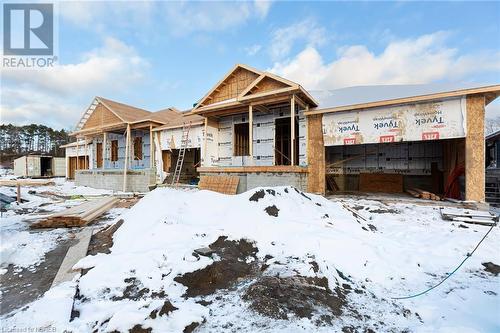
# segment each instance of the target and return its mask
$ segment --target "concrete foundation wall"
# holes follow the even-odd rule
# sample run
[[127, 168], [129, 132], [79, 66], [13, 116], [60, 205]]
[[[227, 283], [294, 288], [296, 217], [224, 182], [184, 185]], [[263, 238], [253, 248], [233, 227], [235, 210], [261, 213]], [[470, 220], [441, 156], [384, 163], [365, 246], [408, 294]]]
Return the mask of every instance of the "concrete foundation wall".
[[217, 173], [211, 172], [207, 173], [201, 172], [199, 176], [238, 176], [240, 180], [237, 189], [237, 194], [242, 193], [257, 187], [286, 186], [293, 186], [302, 191], [307, 191], [307, 173], [262, 172], [250, 173], [221, 172]]
[[[75, 173], [75, 184], [79, 186], [86, 186], [94, 188], [114, 190], [115, 191], [122, 191], [123, 187], [123, 170], [77, 170]], [[131, 192], [145, 192], [149, 191], [149, 185], [155, 183], [155, 172], [151, 168], [138, 171], [127, 171], [127, 184], [126, 191]]]

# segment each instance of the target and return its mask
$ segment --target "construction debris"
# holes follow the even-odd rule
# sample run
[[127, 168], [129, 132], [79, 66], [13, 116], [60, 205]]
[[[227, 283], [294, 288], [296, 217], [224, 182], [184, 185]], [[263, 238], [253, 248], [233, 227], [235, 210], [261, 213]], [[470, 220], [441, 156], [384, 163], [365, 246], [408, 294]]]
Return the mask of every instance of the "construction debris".
[[23, 179], [12, 179], [14, 180], [6, 179], [1, 179], [0, 182], [0, 186], [8, 186], [12, 187], [23, 186], [50, 186], [55, 184], [56, 183], [50, 180], [45, 180]]
[[440, 210], [442, 218], [445, 220], [461, 222], [484, 225], [489, 226], [496, 225], [499, 220], [499, 216], [498, 216], [486, 211], [468, 210], [464, 210], [452, 208], [441, 208]]
[[441, 200], [441, 197], [431, 192], [427, 191], [417, 188], [413, 188], [411, 189], [407, 189], [406, 192], [416, 198], [439, 201]]
[[32, 228], [43, 228], [66, 227], [79, 227], [84, 226], [103, 214], [114, 206], [120, 200], [115, 197], [106, 197], [104, 198], [85, 202], [79, 205], [51, 215], [46, 219], [31, 225]]

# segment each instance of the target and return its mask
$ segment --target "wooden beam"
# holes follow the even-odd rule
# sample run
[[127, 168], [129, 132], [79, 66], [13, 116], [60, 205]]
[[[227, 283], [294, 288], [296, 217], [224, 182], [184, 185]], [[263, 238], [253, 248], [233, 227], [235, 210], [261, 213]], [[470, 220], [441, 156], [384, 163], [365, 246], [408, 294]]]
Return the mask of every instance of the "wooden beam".
[[485, 99], [483, 95], [467, 96], [466, 103], [466, 124], [467, 128], [465, 142], [465, 199], [475, 201], [484, 202], [485, 198], [485, 152], [484, 131], [485, 109]]
[[249, 154], [251, 159], [253, 160], [253, 107], [250, 103], [249, 108]]
[[129, 156], [129, 152], [130, 144], [129, 146], [130, 134], [130, 124], [128, 124], [127, 127], [126, 136], [126, 140], [125, 157], [123, 170], [123, 186], [122, 188], [123, 192], [126, 192], [127, 179], [128, 163]]
[[150, 153], [150, 169], [153, 169], [154, 165], [154, 151], [155, 153], [153, 142], [153, 128], [151, 124], [150, 127], [149, 135]]
[[107, 142], [107, 132], [104, 132], [103, 134], [102, 157], [102, 169], [105, 169], [106, 162]]
[[321, 194], [325, 194], [325, 150], [323, 138], [322, 123], [323, 114], [319, 114], [317, 115], [312, 115], [307, 117], [307, 128], [306, 132], [307, 142], [307, 151], [306, 153], [309, 172], [307, 180], [307, 191], [311, 193]]
[[297, 104], [298, 104], [303, 108], [305, 108], [303, 109], [307, 108], [307, 104], [300, 98], [296, 95], [293, 96], [295, 96], [295, 100]]
[[295, 156], [295, 106], [295, 95], [292, 95], [291, 102], [290, 101], [291, 115], [290, 113], [291, 119], [291, 166], [296, 165]]
[[254, 109], [260, 112], [267, 113], [271, 112], [270, 111], [270, 109], [264, 105], [258, 105], [252, 104]]
[[87, 148], [88, 150], [87, 140], [85, 136], [84, 138], [84, 167], [85, 169], [89, 169], [88, 164], [89, 160], [88, 162], [87, 158], [89, 156], [88, 152]]
[[196, 171], [203, 173], [257, 173], [261, 172], [278, 173], [288, 172], [293, 173], [307, 173], [311, 171], [306, 167], [295, 166], [285, 165], [281, 165], [277, 166], [244, 166], [238, 167], [234, 166], [230, 167], [198, 167]]
[[74, 170], [79, 170], [80, 165], [79, 158], [79, 139], [77, 136], [76, 141], [76, 169]]

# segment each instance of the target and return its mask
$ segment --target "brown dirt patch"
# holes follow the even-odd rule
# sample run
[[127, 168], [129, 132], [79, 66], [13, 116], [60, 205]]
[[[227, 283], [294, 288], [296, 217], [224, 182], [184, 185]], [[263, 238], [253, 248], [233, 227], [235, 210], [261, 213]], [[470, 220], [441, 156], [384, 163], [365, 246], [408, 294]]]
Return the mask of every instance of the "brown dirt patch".
[[265, 208], [265, 212], [269, 215], [274, 217], [278, 217], [279, 211], [279, 209], [274, 205], [273, 205]]
[[485, 267], [484, 270], [490, 273], [495, 275], [497, 277], [500, 272], [500, 266], [491, 262], [482, 263], [482, 265]]
[[88, 248], [87, 255], [95, 255], [99, 253], [103, 253], [110, 254], [110, 249], [113, 245], [113, 234], [120, 228], [124, 221], [120, 220], [112, 225], [98, 232], [92, 236]]
[[[328, 288], [328, 282], [326, 278], [307, 278], [302, 276], [284, 277], [264, 276], [259, 279], [249, 287], [242, 298], [250, 302], [250, 307], [254, 310], [261, 314], [272, 318], [281, 319], [288, 319], [289, 314], [293, 314], [298, 317], [303, 318], [311, 318], [321, 308], [326, 310], [333, 316], [340, 316], [342, 313], [342, 309], [346, 304], [345, 295], [341, 289], [337, 288], [333, 291]], [[328, 316], [320, 316], [319, 320], [325, 322], [331, 322], [332, 317]]]
[[238, 241], [228, 241], [226, 236], [222, 236], [209, 246], [220, 259], [212, 264], [202, 269], [176, 277], [174, 280], [184, 285], [188, 288], [185, 294], [186, 297], [191, 297], [211, 294], [220, 289], [225, 289], [229, 288], [240, 279], [249, 276], [258, 271], [258, 265], [254, 261], [250, 263], [246, 262], [249, 257], [256, 258], [256, 254], [258, 250], [253, 244], [246, 240], [242, 239]]

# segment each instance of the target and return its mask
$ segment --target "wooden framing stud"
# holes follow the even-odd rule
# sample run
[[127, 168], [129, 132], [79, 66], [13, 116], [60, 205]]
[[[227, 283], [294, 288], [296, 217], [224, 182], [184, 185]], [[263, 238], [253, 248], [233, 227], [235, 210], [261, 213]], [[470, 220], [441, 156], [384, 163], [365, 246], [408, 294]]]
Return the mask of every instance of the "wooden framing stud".
[[252, 160], [253, 158], [253, 107], [250, 103], [249, 108], [249, 155]]
[[290, 142], [291, 146], [291, 165], [296, 165], [295, 156], [295, 148], [296, 150], [295, 143], [295, 95], [292, 95], [292, 97], [290, 103], [291, 112], [290, 116], [291, 120], [291, 138]]

